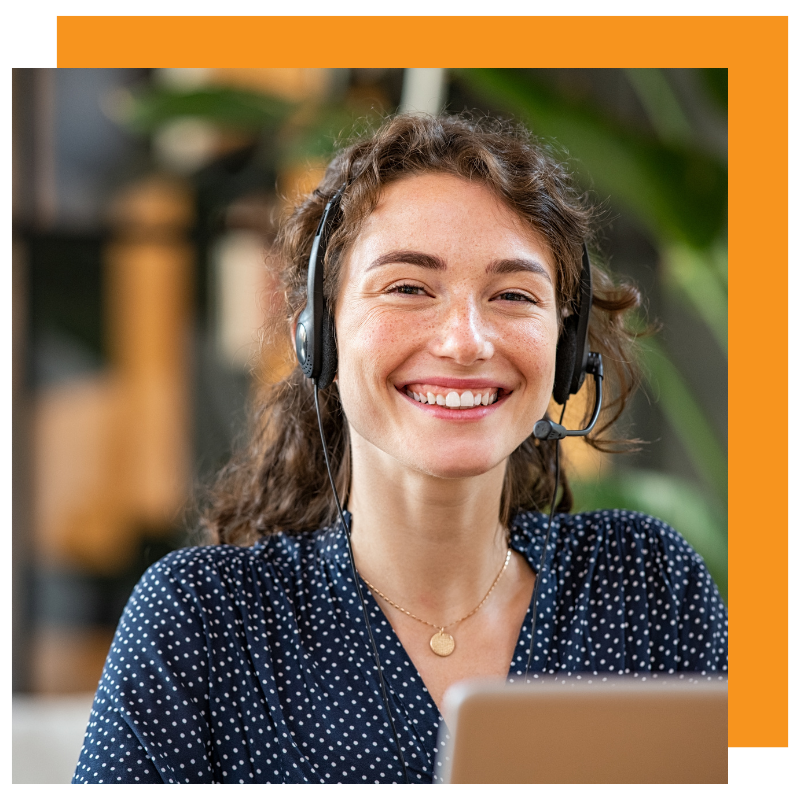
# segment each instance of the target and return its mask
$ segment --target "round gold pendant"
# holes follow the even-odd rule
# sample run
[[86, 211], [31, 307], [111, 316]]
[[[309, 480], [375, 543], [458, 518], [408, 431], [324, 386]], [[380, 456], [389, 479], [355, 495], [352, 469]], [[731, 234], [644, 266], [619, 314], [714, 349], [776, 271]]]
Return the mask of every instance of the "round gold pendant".
[[430, 641], [430, 646], [432, 650], [437, 656], [444, 657], [448, 656], [454, 651], [455, 645], [454, 638], [442, 630], [434, 634]]

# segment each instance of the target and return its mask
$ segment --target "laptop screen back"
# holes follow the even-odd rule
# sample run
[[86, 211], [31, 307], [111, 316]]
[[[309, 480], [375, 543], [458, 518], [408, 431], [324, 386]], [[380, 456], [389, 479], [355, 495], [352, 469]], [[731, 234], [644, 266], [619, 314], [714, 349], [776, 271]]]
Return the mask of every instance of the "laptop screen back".
[[451, 739], [438, 772], [445, 782], [460, 783], [727, 783], [727, 678], [693, 676], [647, 676], [585, 676], [536, 680], [527, 685], [488, 680], [467, 681], [451, 688], [445, 696], [444, 715], [450, 727]]

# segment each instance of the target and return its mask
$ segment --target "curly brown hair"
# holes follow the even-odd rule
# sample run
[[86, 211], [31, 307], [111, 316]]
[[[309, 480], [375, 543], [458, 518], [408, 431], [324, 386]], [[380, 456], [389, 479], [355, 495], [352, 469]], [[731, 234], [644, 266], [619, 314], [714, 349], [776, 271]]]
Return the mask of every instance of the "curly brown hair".
[[[298, 205], [282, 227], [276, 242], [276, 255], [285, 292], [287, 323], [281, 334], [289, 340], [291, 323], [306, 304], [308, 261], [314, 235], [327, 200], [343, 185], [348, 185], [341, 202], [340, 221], [329, 242], [325, 263], [324, 295], [334, 315], [343, 258], [360, 231], [363, 221], [375, 209], [384, 187], [403, 176], [440, 172], [482, 182], [547, 241], [555, 262], [557, 303], [564, 312], [574, 311], [584, 241], [591, 245], [596, 211], [574, 185], [566, 166], [521, 125], [490, 118], [399, 114], [389, 118], [375, 131], [342, 148], [330, 163], [319, 186]], [[201, 519], [213, 542], [248, 545], [269, 533], [316, 530], [334, 520], [337, 510], [329, 487], [314, 407], [312, 386], [298, 366], [282, 381], [263, 387], [256, 396], [248, 442], [218, 474]], [[603, 354], [606, 368], [606, 401], [601, 425], [586, 440], [598, 450], [618, 450], [626, 442], [609, 438], [610, 426], [618, 419], [639, 379], [632, 350], [637, 333], [626, 325], [627, 313], [640, 303], [639, 293], [631, 284], [614, 282], [596, 263], [593, 267], [594, 294], [589, 329], [590, 348]], [[556, 442], [539, 442], [530, 435], [508, 458], [501, 507], [501, 521], [507, 526], [515, 511], [542, 509], [552, 500]], [[347, 422], [335, 383], [319, 393], [322, 421], [342, 503], [346, 503], [350, 480], [350, 452]], [[562, 470], [562, 495], [557, 509], [568, 511], [573, 503], [568, 481]]]

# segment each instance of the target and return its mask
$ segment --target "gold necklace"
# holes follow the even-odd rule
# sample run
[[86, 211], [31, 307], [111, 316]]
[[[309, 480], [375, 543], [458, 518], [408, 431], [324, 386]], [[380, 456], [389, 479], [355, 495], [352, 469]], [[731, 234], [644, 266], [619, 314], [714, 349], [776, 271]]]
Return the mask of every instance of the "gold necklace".
[[444, 632], [445, 628], [453, 626], [467, 619], [476, 613], [486, 602], [504, 573], [509, 563], [512, 551], [509, 547], [502, 567], [490, 588], [479, 604], [469, 613], [455, 621], [442, 626], [421, 619], [394, 602], [362, 576], [363, 580], [370, 589], [395, 608], [417, 621], [437, 629], [430, 641], [430, 647], [437, 656], [444, 657], [448, 656], [455, 650], [455, 641], [452, 635]]

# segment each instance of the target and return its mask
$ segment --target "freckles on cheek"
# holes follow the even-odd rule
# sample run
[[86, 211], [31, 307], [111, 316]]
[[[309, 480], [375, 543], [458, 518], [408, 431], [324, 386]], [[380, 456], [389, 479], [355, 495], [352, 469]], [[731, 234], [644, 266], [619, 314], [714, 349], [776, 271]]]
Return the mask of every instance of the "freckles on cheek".
[[[342, 350], [350, 349], [363, 357], [365, 353], [379, 362], [383, 356], [395, 353], [403, 342], [408, 342], [411, 332], [407, 321], [398, 319], [384, 309], [366, 309], [362, 314], [354, 313], [349, 320], [345, 320], [339, 332], [339, 339], [342, 344]], [[369, 367], [374, 365], [363, 365]]]
[[530, 332], [520, 337], [515, 346], [516, 351], [530, 363], [535, 368], [537, 372], [554, 365], [557, 345], [556, 338], [547, 331], [538, 330], [534, 332]]
[[521, 367], [529, 387], [544, 398], [550, 398], [555, 373], [556, 341], [555, 337], [544, 331], [520, 337], [513, 350], [516, 363]]

